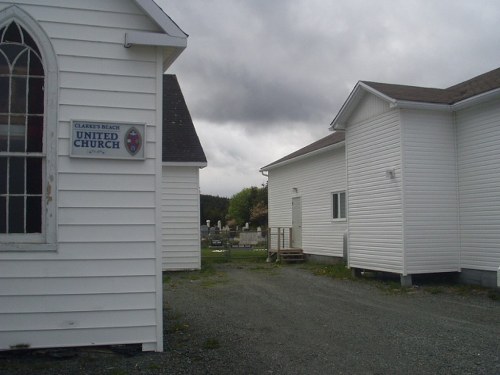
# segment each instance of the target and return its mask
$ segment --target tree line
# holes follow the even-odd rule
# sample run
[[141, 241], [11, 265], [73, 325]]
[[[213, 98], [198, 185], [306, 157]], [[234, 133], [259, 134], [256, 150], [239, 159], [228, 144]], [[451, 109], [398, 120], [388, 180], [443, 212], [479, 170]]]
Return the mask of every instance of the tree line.
[[200, 224], [206, 224], [206, 220], [210, 220], [212, 226], [217, 224], [218, 220], [221, 220], [223, 226], [227, 225], [233, 229], [237, 226], [242, 227], [248, 222], [251, 228], [263, 227], [267, 227], [268, 217], [268, 208], [267, 204], [268, 194], [268, 188], [266, 184], [261, 187], [254, 187], [245, 188], [235, 194], [230, 198], [200, 194]]

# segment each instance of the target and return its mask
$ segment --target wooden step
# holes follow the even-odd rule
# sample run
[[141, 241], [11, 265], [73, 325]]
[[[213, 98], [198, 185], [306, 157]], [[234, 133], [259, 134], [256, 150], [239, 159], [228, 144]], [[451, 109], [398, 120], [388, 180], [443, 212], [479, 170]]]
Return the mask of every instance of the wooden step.
[[286, 262], [301, 262], [305, 260], [304, 257], [303, 250], [301, 249], [292, 248], [288, 249], [280, 249], [279, 252], [280, 259]]

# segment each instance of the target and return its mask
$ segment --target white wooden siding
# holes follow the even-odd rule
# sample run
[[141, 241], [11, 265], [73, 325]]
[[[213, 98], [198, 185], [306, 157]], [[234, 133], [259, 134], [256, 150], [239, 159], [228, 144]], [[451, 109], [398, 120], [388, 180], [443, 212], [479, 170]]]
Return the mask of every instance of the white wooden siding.
[[361, 122], [382, 114], [388, 111], [389, 107], [387, 102], [374, 95], [367, 93], [365, 93], [357, 105], [356, 109], [348, 120], [348, 122], [352, 124]]
[[[382, 114], [373, 116], [369, 120], [356, 123], [349, 122], [346, 129], [346, 149], [347, 167], [349, 246], [348, 257], [350, 267], [362, 268], [399, 273], [403, 273], [403, 222], [402, 199], [401, 152], [401, 136], [399, 120], [399, 112], [395, 110], [389, 110], [387, 105], [387, 111]], [[395, 169], [396, 179], [386, 178], [386, 169]], [[361, 111], [377, 113], [378, 106], [372, 106]]]
[[200, 232], [200, 218], [199, 167], [192, 167], [164, 166], [162, 176], [162, 243], [163, 253], [162, 266], [163, 270], [177, 270], [200, 269], [201, 265]]
[[401, 119], [403, 138], [403, 153], [404, 204], [405, 270], [407, 274], [456, 271], [460, 270], [459, 259], [460, 246], [459, 235], [458, 189], [455, 136], [452, 113], [417, 110], [401, 110]]
[[[305, 253], [317, 255], [332, 256], [343, 256], [343, 235], [347, 226], [346, 221], [332, 221], [332, 192], [345, 191], [346, 187], [345, 176], [345, 158], [344, 147], [335, 149], [270, 170], [268, 187], [269, 199], [269, 227], [292, 227], [292, 198], [299, 195], [302, 200], [302, 247]], [[291, 188], [298, 188], [298, 193], [294, 194]]]
[[[132, 1], [114, 0], [68, 0], [63, 2], [54, 0], [24, 0], [15, 2], [36, 20], [49, 36], [58, 59], [60, 84], [58, 114], [58, 251], [39, 253], [0, 253], [0, 349], [8, 349], [10, 345], [25, 344], [37, 347], [124, 343], [144, 343], [153, 346], [158, 342], [156, 318], [159, 298], [156, 281], [156, 193], [158, 160], [156, 142], [157, 103], [162, 101], [157, 96], [159, 61], [154, 47], [123, 48], [125, 31], [155, 31], [159, 29]], [[69, 158], [69, 124], [72, 119], [105, 121], [142, 122], [148, 124], [147, 161], [77, 160]], [[0, 9], [10, 6], [11, 2], [0, 1]]]
[[461, 268], [494, 271], [500, 266], [500, 102], [499, 100], [458, 112], [456, 116], [458, 130], [457, 134], [459, 177], [461, 245]]

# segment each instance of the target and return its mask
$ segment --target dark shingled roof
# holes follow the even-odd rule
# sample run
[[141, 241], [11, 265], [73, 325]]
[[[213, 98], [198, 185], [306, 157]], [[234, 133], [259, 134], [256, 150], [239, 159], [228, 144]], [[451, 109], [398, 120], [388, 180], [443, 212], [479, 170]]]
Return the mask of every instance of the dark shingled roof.
[[280, 163], [312, 152], [335, 144], [344, 141], [345, 137], [344, 132], [335, 132], [331, 134], [302, 148], [274, 162], [262, 168], [264, 170], [267, 168]]
[[163, 125], [162, 148], [162, 162], [208, 162], [196, 132], [192, 119], [185, 101], [176, 76], [174, 75], [163, 75]]
[[477, 95], [496, 89], [500, 88], [500, 68], [491, 71], [473, 78], [469, 80], [445, 89], [419, 87], [363, 81], [362, 82], [383, 94], [393, 99], [400, 100], [440, 104], [446, 104], [450, 105]]

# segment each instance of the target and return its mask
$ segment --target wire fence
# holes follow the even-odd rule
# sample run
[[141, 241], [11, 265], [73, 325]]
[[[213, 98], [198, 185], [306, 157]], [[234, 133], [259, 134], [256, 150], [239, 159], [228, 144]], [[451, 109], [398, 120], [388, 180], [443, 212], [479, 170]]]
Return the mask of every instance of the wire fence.
[[234, 260], [259, 260], [267, 258], [267, 229], [262, 230], [226, 230], [214, 231], [202, 237], [201, 241], [202, 253], [202, 260], [208, 261], [213, 260], [227, 261]]

